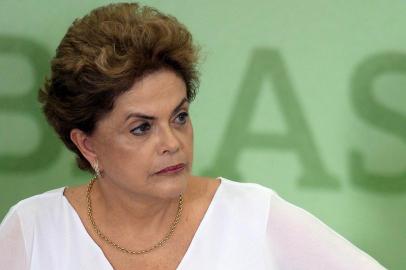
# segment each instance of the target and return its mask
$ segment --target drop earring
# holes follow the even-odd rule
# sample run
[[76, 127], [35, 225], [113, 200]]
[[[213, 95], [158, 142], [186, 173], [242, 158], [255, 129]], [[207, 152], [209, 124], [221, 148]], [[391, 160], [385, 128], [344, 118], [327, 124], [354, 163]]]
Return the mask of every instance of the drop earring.
[[98, 160], [96, 160], [95, 165], [94, 164], [93, 168], [95, 172], [95, 176], [99, 178], [101, 177], [101, 173], [99, 167]]

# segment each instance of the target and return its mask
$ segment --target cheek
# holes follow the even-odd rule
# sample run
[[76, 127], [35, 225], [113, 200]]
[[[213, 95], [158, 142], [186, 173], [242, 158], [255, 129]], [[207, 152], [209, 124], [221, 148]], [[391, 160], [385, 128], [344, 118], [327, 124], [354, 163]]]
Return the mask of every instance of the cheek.
[[105, 142], [100, 153], [105, 164], [105, 168], [113, 172], [118, 172], [121, 174], [133, 174], [141, 175], [147, 173], [151, 170], [150, 166], [152, 161], [153, 153], [152, 145], [148, 143], [142, 141], [138, 142], [135, 139], [131, 140], [131, 138], [121, 138], [123, 139], [110, 140]]
[[154, 149], [152, 145], [146, 142], [137, 144], [135, 143], [131, 145], [121, 149], [120, 153], [121, 157], [117, 157], [121, 160], [123, 168], [128, 168], [133, 171], [137, 174], [142, 174], [148, 172], [151, 168], [151, 164], [153, 163], [154, 153]]

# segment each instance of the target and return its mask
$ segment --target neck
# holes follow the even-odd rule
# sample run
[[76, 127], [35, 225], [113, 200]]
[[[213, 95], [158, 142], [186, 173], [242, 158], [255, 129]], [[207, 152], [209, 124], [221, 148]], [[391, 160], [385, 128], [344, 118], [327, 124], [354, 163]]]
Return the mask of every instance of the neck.
[[114, 184], [110, 181], [101, 180], [103, 181], [96, 180], [91, 191], [91, 195], [93, 214], [98, 217], [100, 223], [129, 235], [136, 234], [138, 238], [143, 235], [148, 239], [153, 235], [167, 231], [174, 219], [178, 210], [179, 201], [179, 197], [173, 198], [161, 198], [139, 194], [135, 194]]

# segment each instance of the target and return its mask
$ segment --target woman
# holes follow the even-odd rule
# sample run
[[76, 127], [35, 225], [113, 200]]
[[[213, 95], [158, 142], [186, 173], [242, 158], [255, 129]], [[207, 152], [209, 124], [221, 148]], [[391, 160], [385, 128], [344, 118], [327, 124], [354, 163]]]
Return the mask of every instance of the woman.
[[138, 4], [113, 4], [95, 10], [83, 18], [74, 22], [63, 39], [52, 62], [51, 77], [38, 94], [45, 116], [66, 146], [76, 154], [78, 167], [96, 174], [88, 185], [60, 188], [24, 200], [12, 207], [0, 226], [0, 269], [16, 270], [25, 269], [45, 270], [52, 269], [232, 269], [384, 269], [380, 264], [305, 211], [287, 202], [270, 189], [256, 184], [234, 182], [222, 177], [214, 179], [191, 175], [193, 155], [193, 130], [188, 111], [198, 85], [197, 50], [187, 29], [174, 18]]

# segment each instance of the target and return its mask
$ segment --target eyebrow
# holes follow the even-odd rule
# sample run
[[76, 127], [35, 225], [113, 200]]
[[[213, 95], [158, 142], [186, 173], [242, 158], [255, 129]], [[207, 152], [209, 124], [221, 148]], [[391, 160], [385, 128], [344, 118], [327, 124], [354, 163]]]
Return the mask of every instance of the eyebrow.
[[[157, 117], [148, 115], [142, 113], [136, 112], [130, 112], [125, 119], [125, 122], [129, 119], [133, 117], [149, 120], [153, 120], [157, 119]], [[181, 101], [175, 108], [172, 113], [172, 115], [176, 114], [178, 112], [185, 102], [188, 102], [188, 100], [185, 96]]]

